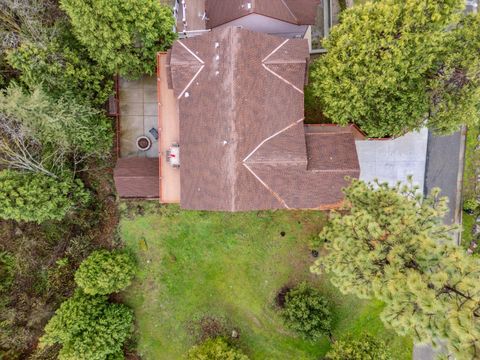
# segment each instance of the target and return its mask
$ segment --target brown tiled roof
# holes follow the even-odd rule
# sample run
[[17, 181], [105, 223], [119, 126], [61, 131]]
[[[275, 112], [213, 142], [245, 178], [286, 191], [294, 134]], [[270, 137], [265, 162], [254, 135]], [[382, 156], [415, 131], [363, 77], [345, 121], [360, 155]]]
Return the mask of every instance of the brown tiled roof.
[[[181, 162], [181, 207], [192, 209], [238, 211], [284, 208], [320, 208], [342, 201], [341, 189], [345, 184], [344, 175], [358, 176], [358, 164], [352, 133], [328, 135], [306, 135], [303, 123], [303, 90], [308, 52], [307, 40], [286, 39], [231, 27], [213, 30], [210, 34], [175, 42], [171, 54], [171, 68], [173, 89], [179, 101]], [[339, 163], [321, 159], [328, 146], [334, 146], [338, 151], [351, 153], [336, 155]], [[317, 163], [323, 166], [317, 170]]]
[[159, 198], [160, 189], [159, 176], [159, 158], [119, 158], [114, 171], [114, 179], [117, 191], [120, 197], [125, 198]]
[[314, 25], [320, 0], [206, 0], [206, 10], [208, 17], [207, 27], [214, 28], [234, 20], [253, 13], [277, 19], [297, 25]]

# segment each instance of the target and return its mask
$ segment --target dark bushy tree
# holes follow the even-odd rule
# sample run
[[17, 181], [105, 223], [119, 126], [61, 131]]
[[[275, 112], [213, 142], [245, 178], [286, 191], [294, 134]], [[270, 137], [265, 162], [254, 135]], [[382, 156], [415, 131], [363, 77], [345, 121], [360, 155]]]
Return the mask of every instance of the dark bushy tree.
[[89, 296], [77, 291], [72, 298], [65, 301], [56, 312], [45, 328], [45, 334], [41, 339], [41, 346], [47, 346], [57, 344], [62, 346], [59, 355], [59, 360], [98, 360], [119, 359], [123, 358], [123, 344], [130, 337], [133, 327], [133, 312], [124, 305], [108, 303], [106, 296]]
[[75, 281], [80, 288], [87, 294], [92, 295], [105, 295], [120, 291], [129, 286], [134, 275], [136, 266], [135, 260], [131, 254], [123, 251], [116, 251], [100, 250], [92, 253], [88, 258], [84, 260], [75, 274]]
[[326, 355], [325, 359], [328, 360], [391, 360], [392, 358], [384, 342], [369, 335], [363, 335], [357, 339], [349, 339], [336, 341], [330, 350]]
[[163, 5], [157, 0], [61, 0], [61, 5], [70, 17], [76, 37], [88, 50], [92, 59], [113, 74], [117, 72], [123, 76], [138, 77], [145, 73], [150, 75], [154, 72], [157, 52], [168, 49], [175, 37], [173, 32], [174, 20], [171, 9], [167, 6]]
[[441, 133], [449, 133], [458, 129], [461, 124], [476, 124], [479, 118], [478, 111], [480, 104], [480, 68], [478, 59], [480, 52], [478, 27], [480, 15], [468, 17], [459, 23], [460, 13], [466, 4], [464, 0], [439, 1], [435, 0], [420, 1], [410, 0], [377, 0], [345, 10], [339, 25], [335, 26], [324, 45], [328, 52], [325, 56], [320, 57], [312, 72], [312, 94], [318, 98], [325, 114], [333, 121], [340, 124], [356, 123], [371, 137], [398, 136], [426, 125]]
[[439, 188], [426, 198], [418, 194], [418, 189], [410, 184], [391, 187], [384, 183], [368, 184], [355, 179], [345, 191], [350, 211], [342, 216], [335, 213], [321, 235], [326, 241], [327, 254], [318, 259], [312, 269], [315, 273], [328, 272], [333, 284], [346, 294], [354, 294], [363, 298], [377, 298], [387, 304], [380, 316], [386, 326], [394, 329], [398, 334], [410, 336], [421, 342], [434, 342], [439, 339], [445, 340], [457, 359], [474, 359], [480, 352], [480, 259], [467, 255], [464, 250], [454, 245], [452, 234], [456, 228], [443, 225], [442, 218], [447, 210], [447, 199], [439, 196]]
[[321, 294], [318, 290], [310, 286], [305, 282], [291, 290], [286, 294], [284, 307], [281, 313], [287, 326], [292, 329], [298, 332], [308, 339], [317, 339], [326, 335], [330, 335], [332, 317], [331, 308], [327, 300]]
[[239, 350], [229, 345], [225, 339], [220, 337], [213, 339], [209, 339], [199, 345], [193, 347], [188, 353], [186, 357], [187, 360], [248, 360], [248, 357]]
[[78, 102], [86, 102], [98, 107], [104, 104], [113, 91], [113, 78], [105, 69], [89, 58], [87, 50], [74, 37], [68, 24], [60, 23], [50, 32], [54, 33], [50, 37], [42, 42], [36, 42], [29, 40], [24, 40], [20, 46], [8, 52], [7, 58], [10, 65], [19, 72], [19, 79], [30, 89], [35, 89], [40, 83], [49, 96], [56, 98], [74, 97]]
[[49, 220], [62, 220], [66, 214], [77, 206], [84, 204], [88, 201], [89, 197], [81, 182], [69, 179], [56, 179], [43, 174], [5, 170], [0, 171], [0, 219], [20, 221], [30, 221], [40, 223]]

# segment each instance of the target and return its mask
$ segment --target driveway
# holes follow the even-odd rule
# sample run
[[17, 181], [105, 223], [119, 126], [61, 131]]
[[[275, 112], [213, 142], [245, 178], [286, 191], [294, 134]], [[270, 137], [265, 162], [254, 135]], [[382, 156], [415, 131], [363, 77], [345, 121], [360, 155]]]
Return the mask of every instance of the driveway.
[[450, 211], [445, 215], [444, 222], [448, 224], [460, 223], [461, 219], [460, 214], [461, 195], [462, 185], [462, 177], [464, 161], [465, 134], [459, 131], [449, 136], [437, 136], [429, 132], [427, 154], [427, 161], [425, 181], [425, 192], [429, 193], [433, 188], [438, 187], [442, 190], [442, 194], [449, 197], [449, 205]]

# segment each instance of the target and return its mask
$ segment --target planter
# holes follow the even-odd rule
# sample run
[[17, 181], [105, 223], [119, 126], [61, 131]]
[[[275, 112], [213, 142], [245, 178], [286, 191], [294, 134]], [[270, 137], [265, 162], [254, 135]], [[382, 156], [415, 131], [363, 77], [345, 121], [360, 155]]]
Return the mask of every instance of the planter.
[[145, 136], [141, 136], [137, 138], [136, 143], [137, 149], [140, 151], [147, 151], [151, 148], [152, 144], [151, 140], [147, 137]]

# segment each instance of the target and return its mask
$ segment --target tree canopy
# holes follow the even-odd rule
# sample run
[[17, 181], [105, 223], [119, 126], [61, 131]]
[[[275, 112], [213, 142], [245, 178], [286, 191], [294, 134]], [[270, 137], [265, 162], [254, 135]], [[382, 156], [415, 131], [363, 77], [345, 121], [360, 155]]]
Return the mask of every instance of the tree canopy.
[[313, 96], [318, 98], [323, 111], [333, 122], [341, 124], [356, 123], [370, 137], [398, 136], [426, 125], [440, 133], [449, 133], [458, 129], [461, 124], [476, 124], [479, 118], [480, 100], [480, 68], [478, 59], [480, 54], [480, 33], [478, 29], [480, 15], [470, 15], [459, 21], [464, 15], [459, 15], [465, 4], [463, 0], [436, 1], [394, 0], [368, 1], [345, 11], [339, 24], [333, 28], [330, 37], [322, 43], [327, 50], [327, 54], [319, 58], [313, 67], [311, 76]]
[[411, 184], [392, 187], [384, 183], [368, 184], [354, 179], [345, 191], [349, 212], [343, 216], [335, 214], [320, 236], [326, 241], [327, 254], [316, 261], [311, 270], [318, 273], [325, 271], [329, 273], [332, 283], [344, 293], [351, 293], [363, 298], [378, 298], [387, 304], [380, 317], [386, 326], [393, 328], [399, 335], [409, 335], [422, 342], [434, 342], [446, 339], [449, 348], [459, 360], [477, 358], [480, 350], [480, 259], [468, 256], [465, 251], [453, 245], [452, 232], [455, 228], [443, 225], [441, 219], [447, 209], [447, 199], [439, 196], [439, 188], [424, 199]]
[[113, 79], [106, 69], [90, 59], [86, 50], [73, 35], [69, 23], [59, 21], [50, 31], [51, 34], [43, 39], [37, 41], [26, 39], [17, 47], [7, 52], [8, 63], [15, 69], [19, 71], [19, 80], [30, 89], [35, 90], [40, 84], [48, 95], [57, 98], [74, 97], [76, 102], [91, 103], [95, 106], [102, 106], [113, 92]]
[[0, 219], [20, 221], [31, 221], [39, 223], [49, 220], [62, 220], [69, 211], [73, 210], [76, 206], [84, 204], [88, 201], [89, 195], [83, 187], [82, 182], [69, 179], [57, 179], [40, 173], [24, 172], [9, 170], [2, 170], [0, 173]]
[[133, 312], [124, 305], [108, 303], [106, 296], [88, 296], [77, 290], [74, 296], [64, 302], [56, 312], [45, 328], [45, 334], [41, 339], [41, 346], [58, 344], [62, 345], [59, 355], [59, 360], [96, 360], [123, 359], [123, 344], [131, 334], [133, 327]]
[[154, 74], [156, 59], [156, 53], [168, 49], [175, 37], [173, 30], [174, 20], [171, 9], [167, 6], [163, 5], [157, 0], [61, 0], [61, 6], [70, 17], [74, 32], [79, 41], [87, 48], [92, 59], [113, 74], [117, 72], [123, 76], [134, 78], [146, 74]]

